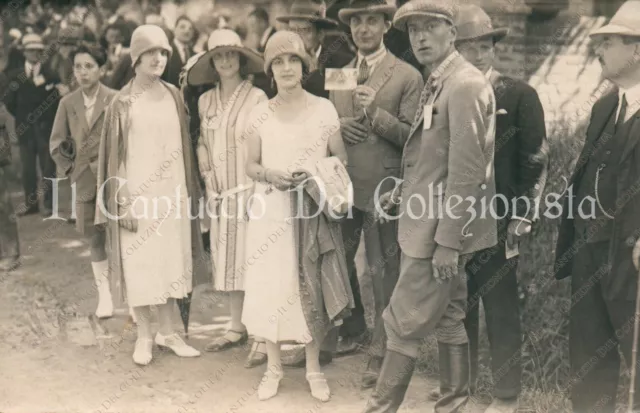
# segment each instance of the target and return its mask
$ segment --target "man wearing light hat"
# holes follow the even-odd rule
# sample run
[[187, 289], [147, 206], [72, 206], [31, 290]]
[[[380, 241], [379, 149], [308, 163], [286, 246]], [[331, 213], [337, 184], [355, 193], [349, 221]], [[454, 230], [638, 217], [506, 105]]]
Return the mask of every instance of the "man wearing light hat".
[[[396, 28], [408, 31], [414, 54], [429, 73], [421, 94], [402, 157], [403, 180], [398, 188], [383, 195], [375, 209], [382, 220], [398, 219], [398, 239], [401, 250], [400, 275], [383, 317], [387, 338], [387, 347], [376, 387], [365, 409], [366, 413], [396, 412], [400, 407], [411, 379], [422, 340], [434, 331], [438, 340], [441, 396], [435, 406], [436, 413], [461, 412], [469, 400], [469, 345], [463, 322], [466, 311], [467, 287], [464, 266], [475, 252], [494, 246], [497, 242], [495, 218], [482, 209], [495, 195], [493, 164], [495, 129], [495, 97], [490, 84], [481, 72], [459, 55], [454, 46], [457, 33], [454, 23], [455, 7], [445, 0], [411, 0], [397, 10], [393, 23]], [[394, 205], [399, 205], [399, 218], [388, 214]]]
[[25, 204], [18, 207], [18, 215], [36, 214], [40, 211], [36, 162], [38, 162], [44, 182], [43, 199], [43, 216], [50, 216], [52, 211], [52, 180], [56, 175], [55, 165], [49, 151], [49, 139], [60, 97], [59, 91], [60, 81], [58, 75], [45, 64], [41, 60], [45, 47], [39, 35], [30, 33], [23, 36], [21, 44], [26, 60], [24, 65], [8, 74], [11, 83], [5, 101], [7, 108], [15, 119], [23, 170], [22, 178], [25, 196]]
[[352, 0], [349, 5], [339, 11], [339, 19], [350, 27], [354, 43], [358, 50], [357, 57], [345, 67], [358, 70], [358, 85], [355, 90], [331, 91], [330, 97], [341, 119], [341, 129], [349, 160], [349, 171], [354, 191], [354, 206], [351, 217], [343, 222], [343, 235], [352, 288], [357, 306], [341, 328], [343, 342], [356, 338], [350, 332], [354, 330], [361, 333], [367, 331], [354, 258], [363, 232], [368, 265], [365, 275], [373, 287], [375, 311], [375, 328], [369, 352], [369, 362], [362, 384], [364, 388], [374, 387], [382, 362], [386, 341], [381, 315], [389, 300], [399, 274], [399, 252], [396, 222], [378, 223], [374, 217], [374, 196], [377, 186], [382, 193], [392, 189], [394, 185], [392, 177], [399, 177], [403, 146], [406, 142], [423, 85], [422, 76], [418, 71], [389, 52], [383, 42], [384, 35], [390, 29], [396, 8], [383, 0]]
[[517, 258], [506, 259], [506, 243], [513, 247], [519, 236], [529, 233], [535, 217], [535, 199], [541, 192], [540, 178], [546, 171], [548, 158], [544, 114], [537, 92], [524, 81], [506, 77], [493, 68], [494, 50], [495, 43], [507, 35], [508, 28], [494, 28], [490, 18], [483, 9], [475, 5], [464, 5], [459, 8], [456, 19], [457, 36], [456, 47], [462, 56], [479, 69], [492, 84], [496, 98], [496, 141], [494, 165], [497, 194], [504, 196], [508, 203], [497, 202], [496, 208], [497, 216], [506, 218], [498, 220], [498, 245], [476, 254], [467, 266], [468, 279], [468, 311], [465, 321], [470, 347], [470, 390], [475, 391], [478, 365], [479, 301], [483, 302], [490, 344], [494, 385], [493, 393], [495, 397], [487, 412], [513, 412], [517, 407], [517, 398], [520, 392], [521, 372], [520, 358], [521, 338], [517, 278]]
[[338, 28], [339, 23], [326, 17], [326, 11], [327, 7], [324, 0], [294, 0], [288, 15], [277, 17], [277, 21], [287, 24], [289, 30], [298, 33], [305, 43], [305, 47], [312, 60], [309, 77], [303, 81], [303, 86], [308, 92], [318, 96], [328, 98], [329, 92], [325, 90], [325, 68], [342, 68], [351, 61], [353, 57], [344, 39], [339, 38], [330, 42], [330, 44], [324, 44], [327, 31]]
[[[638, 111], [640, 100], [640, 1], [632, 0], [624, 3], [608, 23], [590, 34], [594, 44], [595, 53], [602, 67], [602, 75], [617, 87], [601, 98], [593, 105], [584, 147], [569, 183], [571, 191], [565, 201], [556, 250], [555, 276], [558, 280], [571, 276], [572, 300], [570, 310], [569, 337], [570, 362], [572, 377], [579, 377], [571, 386], [571, 397], [574, 412], [600, 411], [614, 412], [621, 363], [619, 352], [623, 355], [626, 366], [633, 366], [635, 309], [637, 298], [638, 272], [636, 264], [640, 245], [640, 232], [638, 183], [640, 179], [640, 118]], [[635, 400], [633, 411], [639, 411], [640, 377], [635, 382]]]

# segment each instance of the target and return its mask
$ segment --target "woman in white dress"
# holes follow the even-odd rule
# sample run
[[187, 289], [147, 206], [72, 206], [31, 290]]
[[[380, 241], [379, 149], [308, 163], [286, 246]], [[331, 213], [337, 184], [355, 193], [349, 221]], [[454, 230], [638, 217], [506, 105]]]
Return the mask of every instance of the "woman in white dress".
[[[197, 147], [199, 170], [205, 182], [207, 195], [207, 212], [211, 218], [210, 242], [214, 272], [213, 281], [215, 290], [229, 293], [230, 326], [224, 335], [213, 340], [205, 347], [206, 351], [217, 352], [243, 345], [248, 339], [247, 330], [241, 320], [244, 298], [244, 274], [241, 270], [241, 265], [244, 261], [247, 236], [247, 220], [245, 206], [253, 191], [253, 182], [246, 174], [246, 150], [243, 135], [251, 111], [258, 103], [266, 101], [267, 97], [263, 91], [254, 87], [248, 79], [248, 75], [263, 71], [264, 61], [260, 55], [244, 47], [238, 34], [228, 29], [218, 29], [211, 33], [208, 43], [208, 51], [186, 65], [185, 70], [185, 79], [188, 86], [194, 87], [215, 84], [214, 88], [201, 95], [198, 100], [198, 112], [200, 120], [200, 134]], [[244, 367], [254, 367], [266, 362], [265, 342], [257, 337]]]
[[[336, 156], [346, 163], [346, 153], [340, 133], [338, 114], [329, 100], [311, 95], [302, 89], [302, 78], [309, 73], [310, 60], [300, 36], [290, 31], [279, 31], [269, 39], [265, 49], [265, 71], [275, 82], [278, 92], [274, 98], [255, 107], [246, 133], [248, 141], [247, 173], [256, 183], [255, 192], [249, 207], [250, 218], [249, 227], [250, 238], [247, 248], [245, 295], [243, 321], [250, 333], [267, 339], [268, 368], [258, 388], [258, 396], [263, 401], [276, 395], [283, 375], [280, 356], [280, 343], [290, 341], [306, 343], [306, 376], [312, 396], [322, 401], [330, 400], [330, 390], [322, 372], [319, 361], [319, 342], [313, 338], [306, 320], [300, 295], [298, 257], [301, 252], [294, 235], [293, 222], [292, 193], [289, 189], [301, 183], [304, 178], [293, 173], [301, 169], [311, 170], [317, 161], [328, 156]], [[322, 313], [322, 308], [311, 309]]]
[[[158, 346], [170, 348], [180, 357], [195, 357], [200, 355], [199, 351], [186, 344], [173, 328], [174, 299], [184, 299], [192, 291], [194, 271], [203, 266], [200, 260], [204, 257], [198, 219], [196, 215], [200, 192], [187, 126], [186, 112], [178, 90], [173, 86], [160, 80], [172, 49], [163, 30], [158, 26], [144, 25], [137, 28], [132, 35], [131, 53], [135, 76], [113, 99], [107, 110], [101, 140], [99, 159], [96, 224], [106, 224], [110, 243], [109, 264], [120, 287], [125, 286], [126, 299], [136, 315], [138, 334], [133, 355], [134, 362], [146, 366], [152, 359], [152, 349], [154, 341]], [[154, 339], [151, 328], [150, 306], [157, 306], [160, 327]]]

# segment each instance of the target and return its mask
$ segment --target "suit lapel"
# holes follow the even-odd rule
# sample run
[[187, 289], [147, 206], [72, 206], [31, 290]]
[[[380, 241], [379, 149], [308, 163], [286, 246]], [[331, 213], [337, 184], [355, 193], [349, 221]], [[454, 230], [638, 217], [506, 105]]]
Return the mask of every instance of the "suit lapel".
[[592, 152], [590, 148], [595, 144], [601, 135], [610, 117], [617, 106], [617, 91], [606, 96], [602, 102], [602, 110], [594, 110], [591, 123], [588, 129], [585, 144], [581, 154], [577, 162], [578, 168], [574, 172], [573, 180], [575, 180], [578, 175], [586, 164], [586, 159]]
[[86, 120], [86, 113], [81, 89], [78, 89], [74, 97], [73, 102], [73, 106], [75, 115], [82, 126], [83, 130], [88, 130], [89, 126]]
[[640, 113], [636, 112], [629, 120], [629, 122], [633, 122], [629, 130], [629, 134], [626, 141], [621, 157], [621, 162], [625, 160], [637, 144], [640, 137]]
[[98, 93], [92, 116], [91, 122], [89, 126], [89, 130], [92, 130], [96, 123], [99, 118], [106, 107], [107, 102], [106, 101], [107, 99], [106, 92], [104, 87], [101, 83], [99, 86]]
[[[373, 71], [365, 83], [365, 85], [373, 88], [377, 93], [387, 82], [391, 77], [392, 72], [393, 74], [393, 68], [396, 64], [396, 58], [387, 50], [386, 56], [382, 59], [378, 65]], [[355, 66], [355, 59], [354, 61], [354, 68]]]

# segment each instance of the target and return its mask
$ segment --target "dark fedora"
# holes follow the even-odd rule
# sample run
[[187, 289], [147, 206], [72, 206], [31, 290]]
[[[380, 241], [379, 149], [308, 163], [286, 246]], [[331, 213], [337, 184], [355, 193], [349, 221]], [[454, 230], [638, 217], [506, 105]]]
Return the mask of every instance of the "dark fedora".
[[509, 30], [506, 28], [494, 28], [491, 19], [483, 9], [475, 5], [464, 5], [459, 7], [455, 22], [458, 34], [456, 40], [457, 42], [461, 41], [488, 38], [492, 38], [494, 43], [502, 39], [507, 35]]
[[290, 12], [288, 15], [277, 17], [276, 20], [283, 23], [288, 23], [292, 20], [304, 20], [313, 23], [320, 29], [333, 29], [339, 26], [338, 22], [335, 21], [326, 17], [326, 13], [327, 7], [324, 1], [312, 0], [295, 0], [290, 8]]
[[341, 9], [338, 14], [340, 21], [348, 25], [352, 16], [361, 13], [380, 13], [385, 15], [386, 19], [392, 20], [397, 9], [394, 5], [390, 4], [385, 0], [351, 0], [348, 6]]

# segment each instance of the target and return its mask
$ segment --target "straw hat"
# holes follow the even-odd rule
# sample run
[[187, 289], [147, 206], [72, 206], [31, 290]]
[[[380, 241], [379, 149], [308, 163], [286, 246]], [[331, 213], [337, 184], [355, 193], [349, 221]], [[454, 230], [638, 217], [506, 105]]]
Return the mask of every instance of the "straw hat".
[[407, 20], [412, 17], [417, 16], [439, 18], [454, 24], [457, 7], [452, 4], [450, 0], [411, 0], [399, 8], [394, 17], [393, 26], [399, 30], [406, 31]]
[[246, 57], [246, 61], [245, 70], [249, 73], [258, 73], [262, 72], [264, 61], [262, 57], [257, 53], [244, 46], [239, 36], [235, 31], [228, 29], [219, 29], [213, 31], [209, 37], [207, 51], [201, 54], [194, 61], [190, 67], [188, 62], [185, 68], [187, 72], [187, 83], [191, 86], [215, 83], [218, 79], [217, 73], [213, 68], [211, 64], [211, 58], [215, 52], [233, 51], [237, 52]]
[[311, 66], [311, 58], [307, 53], [302, 38], [296, 33], [291, 31], [283, 30], [277, 32], [269, 38], [265, 46], [264, 59], [265, 57], [264, 69], [265, 73], [269, 71], [271, 64], [275, 58], [283, 54], [292, 54], [297, 56], [300, 58], [307, 69]]
[[494, 28], [491, 19], [483, 9], [475, 5], [464, 5], [459, 8], [455, 22], [457, 30], [457, 36], [456, 41], [473, 40], [487, 38], [492, 38], [494, 43], [499, 41], [507, 35], [509, 31], [507, 28]]
[[288, 23], [292, 20], [305, 20], [315, 24], [319, 29], [331, 29], [336, 28], [340, 25], [336, 21], [326, 18], [326, 14], [327, 6], [323, 0], [294, 0], [290, 10], [290, 14], [288, 15], [277, 17], [276, 20], [283, 23]]
[[349, 25], [351, 17], [360, 13], [380, 13], [385, 15], [386, 19], [392, 20], [397, 8], [393, 5], [389, 4], [386, 0], [351, 0], [349, 6], [341, 9], [338, 13], [338, 17], [342, 23]]
[[620, 6], [620, 7], [611, 19], [609, 23], [590, 33], [590, 36], [601, 35], [606, 35], [610, 34], [626, 36], [640, 36], [640, 1], [636, 0], [628, 0]]
[[34, 33], [28, 33], [23, 36], [21, 42], [21, 46], [23, 50], [44, 50], [45, 48], [42, 37]]

